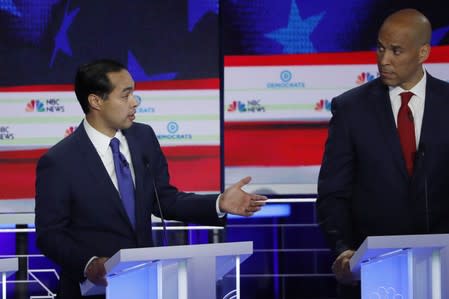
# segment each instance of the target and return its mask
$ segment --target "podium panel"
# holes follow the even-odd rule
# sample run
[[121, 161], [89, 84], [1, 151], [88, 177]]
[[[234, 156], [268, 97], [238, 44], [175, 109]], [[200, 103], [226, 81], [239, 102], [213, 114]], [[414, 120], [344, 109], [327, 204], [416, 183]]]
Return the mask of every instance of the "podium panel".
[[0, 273], [1, 277], [2, 293], [2, 298], [6, 299], [7, 293], [7, 291], [6, 278], [14, 273], [18, 270], [18, 258], [6, 258], [4, 259], [0, 259]]
[[447, 260], [447, 248], [449, 244], [449, 234], [436, 234], [433, 235], [376, 236], [367, 238], [358, 249], [350, 261], [351, 271], [361, 279], [361, 286], [362, 298], [420, 298], [449, 299], [447, 285], [442, 285], [447, 271], [442, 271]]
[[[177, 246], [125, 249], [120, 250], [105, 263], [107, 274], [108, 286], [104, 289], [87, 282], [81, 285], [82, 294], [86, 296], [96, 294], [106, 293], [106, 299], [122, 298], [144, 299], [210, 299], [217, 298], [217, 293], [222, 298], [240, 298], [240, 263], [247, 259], [253, 252], [252, 242], [231, 242], [223, 243]], [[232, 270], [235, 277], [235, 287], [230, 290], [223, 290], [217, 292], [216, 282]], [[226, 293], [220, 295], [222, 291]]]

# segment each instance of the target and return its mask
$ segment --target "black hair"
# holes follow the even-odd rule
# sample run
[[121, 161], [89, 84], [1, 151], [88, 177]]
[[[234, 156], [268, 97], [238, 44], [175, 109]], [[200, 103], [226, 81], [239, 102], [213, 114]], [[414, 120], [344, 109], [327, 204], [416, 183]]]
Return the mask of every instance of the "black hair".
[[74, 87], [77, 98], [85, 114], [89, 113], [89, 107], [88, 96], [91, 94], [95, 94], [103, 99], [107, 98], [114, 88], [107, 75], [109, 73], [114, 72], [118, 72], [122, 70], [126, 70], [125, 66], [119, 62], [107, 59], [100, 59], [87, 64], [82, 65], [78, 68], [75, 79]]

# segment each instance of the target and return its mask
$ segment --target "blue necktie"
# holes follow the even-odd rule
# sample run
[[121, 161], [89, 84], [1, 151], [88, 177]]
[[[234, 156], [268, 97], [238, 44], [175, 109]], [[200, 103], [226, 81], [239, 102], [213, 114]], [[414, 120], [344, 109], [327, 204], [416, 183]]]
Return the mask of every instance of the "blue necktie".
[[116, 175], [120, 194], [123, 205], [130, 220], [135, 229], [135, 207], [134, 186], [133, 182], [130, 168], [128, 163], [123, 155], [119, 149], [120, 141], [115, 137], [111, 139], [110, 144], [112, 151]]

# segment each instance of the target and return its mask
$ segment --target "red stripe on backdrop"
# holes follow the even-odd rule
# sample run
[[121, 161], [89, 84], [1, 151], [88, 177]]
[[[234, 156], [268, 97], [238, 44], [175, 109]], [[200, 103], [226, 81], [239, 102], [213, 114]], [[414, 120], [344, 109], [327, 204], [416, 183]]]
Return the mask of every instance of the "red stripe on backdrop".
[[252, 66], [280, 66], [303, 65], [324, 65], [347, 64], [367, 64], [376, 63], [376, 59], [375, 52], [347, 52], [345, 53], [330, 53], [308, 54], [277, 55], [255, 56], [225, 56], [224, 61], [225, 67]]
[[289, 123], [285, 122], [279, 123], [268, 122], [238, 123], [225, 123], [224, 148], [225, 166], [297, 166], [320, 165], [324, 149], [325, 141], [327, 137], [327, 127], [319, 124], [315, 127], [305, 126], [304, 124], [293, 122]]
[[35, 172], [36, 164], [40, 156], [48, 150], [46, 149], [39, 149], [37, 150], [26, 150], [4, 151], [0, 151], [0, 199], [11, 199], [30, 198], [34, 198]]
[[136, 83], [136, 89], [143, 90], [178, 90], [211, 89], [219, 89], [219, 78], [209, 78], [211, 79], [191, 80], [179, 80], [161, 81], [139, 82]]
[[[171, 182], [181, 190], [198, 191], [220, 190], [220, 146], [178, 146], [176, 147], [164, 147], [163, 150], [167, 157], [171, 178]], [[0, 151], [0, 199], [11, 199], [34, 198], [35, 170], [38, 159], [48, 149], [42, 149], [38, 150]]]
[[[244, 56], [225, 56], [224, 61], [225, 67], [254, 66], [280, 66], [303, 65], [338, 65], [342, 64], [346, 65], [357, 64], [376, 64], [376, 53], [373, 51], [362, 51], [358, 52], [328, 53], [307, 54], [287, 55]], [[449, 46], [437, 46], [432, 48], [430, 56], [427, 62], [432, 63], [445, 62], [449, 62]]]
[[74, 86], [71, 84], [60, 84], [58, 85], [32, 85], [16, 86], [4, 87], [0, 87], [0, 92], [47, 92], [45, 91], [54, 92], [59, 92], [74, 91]]
[[176, 186], [181, 190], [200, 191], [220, 190], [220, 147], [218, 146], [187, 146], [163, 147], [162, 149], [167, 158], [171, 177], [171, 183]]
[[428, 59], [426, 62], [434, 63], [443, 62], [441, 63], [448, 62], [449, 62], [449, 46], [435, 46], [437, 47], [432, 47], [429, 58]]
[[[142, 90], [176, 90], [209, 89], [219, 89], [219, 78], [206, 78], [208, 79], [188, 80], [180, 80], [160, 81], [138, 82], [136, 84], [137, 89]], [[56, 91], [54, 92], [63, 91], [73, 91], [75, 87], [71, 84], [61, 84], [57, 85], [36, 85], [22, 86], [0, 87], [0, 92], [35, 92]]]

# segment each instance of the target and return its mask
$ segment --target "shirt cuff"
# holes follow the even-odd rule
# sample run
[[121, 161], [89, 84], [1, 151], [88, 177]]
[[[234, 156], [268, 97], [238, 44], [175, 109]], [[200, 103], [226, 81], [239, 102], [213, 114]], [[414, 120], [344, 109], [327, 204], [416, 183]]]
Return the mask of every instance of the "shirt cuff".
[[87, 277], [86, 275], [86, 271], [89, 265], [94, 259], [98, 258], [97, 256], [93, 256], [93, 258], [92, 256], [86, 264], [84, 268], [84, 272], [83, 272], [85, 277]]
[[226, 213], [222, 213], [224, 212], [220, 211], [219, 206], [219, 201], [222, 194], [219, 194], [216, 201], [216, 210], [218, 218], [222, 218], [226, 216]]

